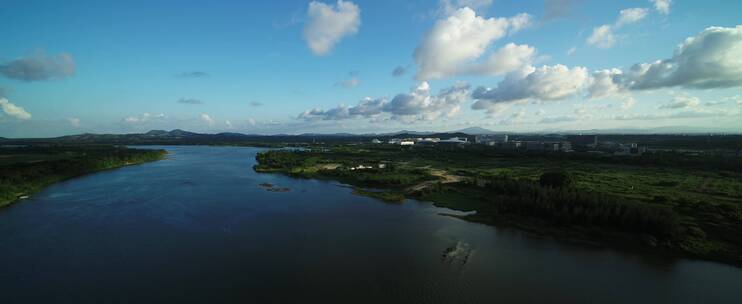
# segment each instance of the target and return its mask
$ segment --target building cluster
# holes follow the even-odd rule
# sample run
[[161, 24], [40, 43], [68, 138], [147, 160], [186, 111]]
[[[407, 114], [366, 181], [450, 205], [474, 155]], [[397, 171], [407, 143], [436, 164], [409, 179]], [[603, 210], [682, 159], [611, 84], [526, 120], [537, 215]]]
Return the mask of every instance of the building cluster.
[[[395, 145], [405, 146], [420, 145], [466, 145], [470, 143], [467, 138], [454, 137], [449, 139], [431, 138], [393, 138], [388, 140], [386, 144]], [[377, 139], [373, 139], [371, 143], [378, 144], [384, 143]]]
[[[386, 143], [390, 145], [411, 146], [445, 146], [463, 146], [474, 144], [488, 146], [496, 149], [509, 151], [532, 152], [573, 152], [575, 148], [579, 151], [585, 151], [595, 153], [629, 156], [637, 156], [647, 152], [647, 148], [634, 143], [623, 143], [607, 141], [601, 142], [598, 141], [598, 136], [583, 136], [573, 137], [574, 141], [570, 140], [559, 140], [558, 138], [554, 140], [511, 140], [507, 134], [489, 134], [487, 135], [478, 135], [474, 137], [474, 141], [470, 142], [467, 138], [454, 137], [446, 139], [434, 138], [395, 138], [389, 139]], [[378, 144], [383, 144], [384, 142], [378, 139], [373, 139], [371, 143]]]
[[475, 141], [476, 143], [494, 147], [499, 149], [524, 151], [545, 152], [572, 152], [572, 146], [570, 142], [566, 141], [535, 141], [509, 140], [508, 134], [497, 135], [482, 135], [476, 136]]

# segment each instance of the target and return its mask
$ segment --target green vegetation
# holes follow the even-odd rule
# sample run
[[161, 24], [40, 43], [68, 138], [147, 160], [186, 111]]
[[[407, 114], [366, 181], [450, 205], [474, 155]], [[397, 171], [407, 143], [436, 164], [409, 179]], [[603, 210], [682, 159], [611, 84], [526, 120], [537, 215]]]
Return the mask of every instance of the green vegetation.
[[[461, 218], [490, 224], [514, 226], [540, 234], [614, 246], [678, 254], [742, 265], [742, 169], [740, 158], [689, 156], [664, 153], [635, 157], [602, 156], [585, 153], [557, 154], [506, 153], [480, 147], [442, 149], [438, 148], [377, 145], [345, 145], [303, 150], [277, 150], [260, 153], [255, 171], [282, 173], [297, 177], [331, 179], [357, 186], [355, 193], [388, 201], [402, 202], [405, 196], [433, 202], [439, 206], [476, 213]], [[361, 187], [380, 188], [384, 191], [367, 191]]]
[[152, 150], [130, 149], [125, 147], [109, 146], [26, 146], [21, 147], [0, 147], [0, 207], [8, 205], [23, 197], [34, 193], [55, 182], [94, 172], [135, 164], [162, 159], [166, 152], [162, 150]]

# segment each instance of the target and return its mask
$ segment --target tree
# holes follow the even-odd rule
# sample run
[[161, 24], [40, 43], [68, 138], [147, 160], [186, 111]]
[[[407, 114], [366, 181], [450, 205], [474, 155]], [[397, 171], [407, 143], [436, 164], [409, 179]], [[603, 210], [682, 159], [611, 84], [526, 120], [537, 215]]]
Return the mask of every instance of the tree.
[[569, 187], [573, 185], [574, 181], [571, 176], [567, 173], [563, 171], [549, 171], [551, 172], [546, 172], [541, 175], [539, 181], [540, 185], [546, 187], [558, 188], [562, 188]]

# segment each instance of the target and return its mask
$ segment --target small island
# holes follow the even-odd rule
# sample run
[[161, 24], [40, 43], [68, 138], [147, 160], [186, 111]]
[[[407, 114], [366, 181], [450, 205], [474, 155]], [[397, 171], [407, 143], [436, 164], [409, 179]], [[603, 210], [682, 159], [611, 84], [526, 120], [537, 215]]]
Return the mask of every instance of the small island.
[[668, 153], [637, 156], [597, 155], [589, 153], [511, 153], [485, 147], [470, 146], [465, 148], [412, 147], [378, 145], [334, 145], [295, 150], [272, 150], [257, 154], [258, 163], [254, 168], [257, 172], [279, 173], [301, 178], [336, 180], [353, 186], [355, 194], [372, 197], [387, 202], [401, 203], [407, 198], [433, 202], [437, 206], [475, 213], [457, 218], [498, 226], [516, 228], [533, 234], [565, 240], [624, 249], [690, 257], [742, 265], [742, 178], [740, 161], [711, 157], [693, 157]]
[[134, 149], [123, 146], [97, 145], [28, 145], [0, 147], [0, 208], [11, 204], [19, 200], [25, 199], [49, 185], [60, 181], [96, 172], [163, 159], [167, 152], [163, 150], [141, 149]]

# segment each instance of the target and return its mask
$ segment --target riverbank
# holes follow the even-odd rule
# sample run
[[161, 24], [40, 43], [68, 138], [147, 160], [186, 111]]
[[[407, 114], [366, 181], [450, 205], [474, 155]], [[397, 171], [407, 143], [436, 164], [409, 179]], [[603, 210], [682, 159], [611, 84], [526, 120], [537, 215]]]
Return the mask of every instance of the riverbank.
[[154, 150], [136, 149], [114, 146], [45, 146], [41, 147], [6, 147], [0, 148], [0, 209], [27, 198], [54, 183], [92, 173], [163, 159], [168, 152], [161, 150]]
[[[432, 202], [438, 206], [464, 211], [477, 211], [474, 215], [456, 216], [464, 220], [516, 228], [540, 235], [610, 247], [711, 260], [742, 266], [742, 216], [739, 190], [741, 185], [739, 172], [656, 166], [632, 166], [592, 160], [568, 160], [537, 156], [518, 158], [476, 154], [458, 150], [452, 151], [354, 148], [342, 147], [310, 151], [269, 151], [258, 155], [255, 171], [280, 173], [296, 177], [336, 180], [356, 187], [354, 193], [396, 203], [408, 198]], [[544, 174], [552, 171], [564, 172], [569, 180], [566, 185], [543, 184]]]

